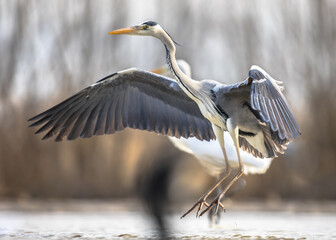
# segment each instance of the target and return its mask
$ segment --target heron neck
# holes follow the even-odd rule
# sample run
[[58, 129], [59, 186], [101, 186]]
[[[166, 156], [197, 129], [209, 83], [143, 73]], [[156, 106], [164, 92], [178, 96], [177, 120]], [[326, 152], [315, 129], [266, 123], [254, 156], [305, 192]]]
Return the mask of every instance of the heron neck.
[[175, 55], [176, 51], [175, 44], [167, 33], [163, 31], [163, 35], [158, 38], [164, 43], [166, 50], [166, 56], [167, 62], [179, 85], [184, 92], [193, 100], [200, 106], [201, 113], [209, 120], [214, 118], [218, 126], [226, 126], [221, 117], [218, 113], [217, 109], [214, 103], [209, 96], [209, 93], [202, 89], [202, 83], [194, 80], [190, 78], [181, 71], [178, 66]]
[[167, 63], [175, 77], [177, 81], [177, 82], [183, 91], [191, 98], [195, 101], [201, 100], [197, 97], [197, 92], [199, 88], [199, 82], [194, 80], [190, 78], [182, 72], [178, 66], [175, 55], [176, 51], [175, 45], [174, 44], [170, 37], [166, 36], [168, 37], [163, 40], [166, 50], [166, 57]]

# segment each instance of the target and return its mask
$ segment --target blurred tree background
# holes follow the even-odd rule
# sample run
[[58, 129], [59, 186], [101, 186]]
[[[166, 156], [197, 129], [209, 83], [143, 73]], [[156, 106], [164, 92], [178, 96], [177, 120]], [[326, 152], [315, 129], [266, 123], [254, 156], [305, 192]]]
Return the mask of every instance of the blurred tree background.
[[140, 131], [128, 130], [111, 135], [56, 143], [51, 140], [41, 141], [28, 126], [27, 119], [107, 75], [117, 71], [133, 67], [149, 70], [165, 64], [165, 50], [157, 39], [136, 37], [111, 36], [106, 33], [117, 28], [129, 26], [150, 19], [159, 22], [182, 46], [177, 49], [177, 57], [190, 62], [194, 79], [213, 79], [229, 84], [244, 80], [251, 65], [256, 64], [267, 70], [273, 77], [284, 82], [286, 95], [298, 119], [303, 135], [288, 147], [286, 154], [274, 160], [266, 175], [247, 175], [247, 187], [238, 194], [237, 198], [284, 199], [336, 199], [336, 86], [336, 2], [332, 0], [311, 1], [267, 0], [247, 1], [211, 1], [191, 0], [186, 1], [170, 0], [159, 1], [55, 0], [49, 1], [35, 0], [0, 0], [0, 197], [77, 198], [106, 198], [134, 196], [137, 186], [138, 176], [166, 153], [172, 154], [178, 159], [172, 187], [178, 199], [187, 199], [191, 196], [199, 196], [214, 181], [191, 156], [181, 153], [173, 147], [166, 137]]

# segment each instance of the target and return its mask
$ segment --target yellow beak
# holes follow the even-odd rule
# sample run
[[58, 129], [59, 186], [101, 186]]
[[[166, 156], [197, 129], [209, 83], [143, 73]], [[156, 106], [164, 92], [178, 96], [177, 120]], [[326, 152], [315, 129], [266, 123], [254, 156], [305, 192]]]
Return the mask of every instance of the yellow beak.
[[127, 27], [129, 28], [124, 28], [116, 30], [109, 32], [107, 33], [110, 34], [128, 34], [136, 31], [137, 30], [136, 27]]

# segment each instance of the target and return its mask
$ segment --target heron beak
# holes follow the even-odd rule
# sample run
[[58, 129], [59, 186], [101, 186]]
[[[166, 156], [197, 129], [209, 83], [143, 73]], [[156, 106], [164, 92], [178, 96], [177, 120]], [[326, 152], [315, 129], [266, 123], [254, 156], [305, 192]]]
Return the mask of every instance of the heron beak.
[[107, 33], [110, 34], [130, 34], [135, 33], [138, 29], [135, 27], [127, 27], [129, 28], [124, 28], [116, 30], [109, 32]]

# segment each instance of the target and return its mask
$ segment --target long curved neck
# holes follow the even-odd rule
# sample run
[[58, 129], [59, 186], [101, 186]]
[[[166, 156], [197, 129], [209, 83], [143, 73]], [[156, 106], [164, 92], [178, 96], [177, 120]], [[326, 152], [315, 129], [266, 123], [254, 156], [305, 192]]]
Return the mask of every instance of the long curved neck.
[[172, 72], [175, 76], [178, 83], [182, 90], [192, 99], [197, 103], [200, 108], [201, 112], [209, 121], [214, 122], [219, 126], [225, 126], [222, 118], [218, 113], [217, 108], [214, 103], [209, 96], [209, 93], [202, 91], [202, 83], [198, 81], [193, 80], [187, 76], [179, 69], [175, 56], [176, 49], [174, 43], [169, 35], [163, 30], [156, 36], [162, 41], [165, 46], [166, 50], [166, 56], [167, 62]]
[[182, 90], [191, 98], [195, 101], [201, 100], [197, 97], [197, 93], [200, 85], [198, 81], [193, 80], [183, 73], [178, 66], [175, 55], [176, 51], [176, 49], [174, 43], [167, 33], [163, 31], [162, 37], [161, 35], [160, 40], [164, 43], [166, 50], [166, 56], [167, 64], [168, 64], [178, 83]]

